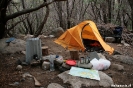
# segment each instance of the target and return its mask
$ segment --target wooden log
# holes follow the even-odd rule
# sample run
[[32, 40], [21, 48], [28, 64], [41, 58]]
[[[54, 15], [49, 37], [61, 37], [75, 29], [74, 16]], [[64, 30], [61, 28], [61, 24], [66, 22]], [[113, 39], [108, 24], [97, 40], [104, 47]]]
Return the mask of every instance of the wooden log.
[[49, 55], [48, 46], [43, 46], [42, 49], [42, 56], [46, 56]]
[[79, 54], [77, 50], [70, 50], [70, 53], [71, 59], [75, 60], [79, 60]]

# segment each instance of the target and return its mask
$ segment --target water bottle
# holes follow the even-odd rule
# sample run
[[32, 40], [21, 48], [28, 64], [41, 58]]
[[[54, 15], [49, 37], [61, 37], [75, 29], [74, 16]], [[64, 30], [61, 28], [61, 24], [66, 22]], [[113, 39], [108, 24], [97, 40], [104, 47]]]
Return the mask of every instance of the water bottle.
[[55, 70], [54, 65], [54, 58], [51, 57], [51, 54], [50, 56], [50, 71], [54, 71]]

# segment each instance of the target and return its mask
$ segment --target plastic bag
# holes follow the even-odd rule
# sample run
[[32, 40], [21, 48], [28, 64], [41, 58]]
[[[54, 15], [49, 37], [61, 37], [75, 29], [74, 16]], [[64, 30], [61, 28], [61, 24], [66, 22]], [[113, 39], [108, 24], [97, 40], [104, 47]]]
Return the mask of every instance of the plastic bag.
[[65, 61], [64, 60], [62, 56], [60, 55], [56, 55], [56, 59], [55, 60], [61, 64]]
[[99, 59], [100, 63], [104, 65], [103, 70], [105, 70], [109, 68], [111, 64], [111, 62], [109, 60], [105, 59]]
[[105, 70], [109, 68], [111, 63], [110, 62], [109, 60], [101, 59], [99, 59], [99, 60], [95, 58], [91, 60], [90, 63], [94, 66], [92, 68], [96, 70]]

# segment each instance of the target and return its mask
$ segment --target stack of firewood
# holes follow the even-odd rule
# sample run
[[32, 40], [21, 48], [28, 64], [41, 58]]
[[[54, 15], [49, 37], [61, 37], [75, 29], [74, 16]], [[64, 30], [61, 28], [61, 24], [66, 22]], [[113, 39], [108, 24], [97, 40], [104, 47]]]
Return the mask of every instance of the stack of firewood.
[[[101, 24], [97, 25], [99, 31], [101, 35], [102, 36], [106, 36], [104, 37], [110, 36], [108, 37], [113, 37], [113, 31], [116, 25], [112, 24], [108, 23], [110, 24]], [[130, 31], [124, 27], [123, 28], [122, 39], [127, 43], [131, 45], [132, 47], [133, 45], [133, 32]]]
[[133, 33], [129, 32], [131, 31], [123, 30], [122, 37], [123, 40], [132, 46], [133, 46]]

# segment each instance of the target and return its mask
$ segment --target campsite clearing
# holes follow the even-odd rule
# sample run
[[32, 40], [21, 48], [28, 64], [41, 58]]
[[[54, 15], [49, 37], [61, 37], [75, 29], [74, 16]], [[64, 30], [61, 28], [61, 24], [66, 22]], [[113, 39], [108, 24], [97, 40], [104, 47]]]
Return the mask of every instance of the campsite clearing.
[[[40, 66], [36, 67], [24, 66], [23, 67], [22, 71], [16, 71], [15, 69], [17, 65], [16, 64], [17, 59], [22, 58], [26, 55], [24, 55], [19, 53], [14, 53], [16, 54], [0, 54], [0, 68], [0, 79], [1, 77], [0, 83], [0, 87], [3, 88], [25, 88], [35, 88], [34, 84], [34, 80], [32, 78], [22, 79], [22, 74], [29, 72], [31, 74], [42, 84], [44, 88], [48, 88], [46, 87], [51, 83], [57, 83], [66, 88], [72, 88], [70, 84], [66, 83], [64, 84], [63, 82], [57, 75], [60, 73], [59, 70], [56, 70], [52, 72], [48, 71], [50, 70], [45, 71], [40, 68]], [[109, 68], [108, 70], [104, 71], [107, 75], [111, 76], [114, 82], [114, 84], [121, 85], [127, 85], [131, 84], [133, 87], [133, 69], [133, 65], [124, 64], [117, 60], [112, 58], [112, 56], [107, 56], [106, 58], [111, 61], [111, 63], [119, 64], [123, 66], [124, 66], [124, 71], [118, 71], [117, 69]], [[64, 49], [64, 48], [53, 42], [56, 39], [54, 38], [47, 38], [42, 40], [42, 43], [45, 43], [49, 48], [49, 52], [55, 54], [57, 54], [57, 52], [65, 58], [70, 58], [69, 51]], [[108, 44], [113, 47], [113, 48], [117, 50], [124, 55], [127, 55], [133, 57], [133, 52], [130, 50], [132, 49], [131, 47], [127, 47], [123, 46], [121, 47], [117, 46], [117, 44], [112, 43]], [[15, 86], [12, 86], [8, 84], [16, 83], [19, 82], [19, 84]], [[98, 87], [96, 88], [101, 88], [102, 87]], [[85, 88], [84, 86], [83, 88]], [[93, 87], [95, 88], [97, 87]]]

